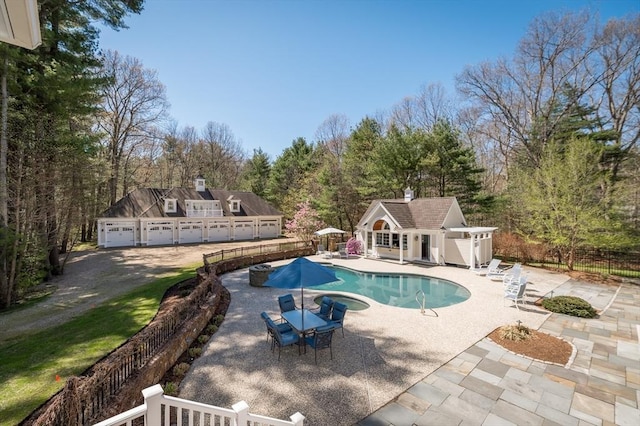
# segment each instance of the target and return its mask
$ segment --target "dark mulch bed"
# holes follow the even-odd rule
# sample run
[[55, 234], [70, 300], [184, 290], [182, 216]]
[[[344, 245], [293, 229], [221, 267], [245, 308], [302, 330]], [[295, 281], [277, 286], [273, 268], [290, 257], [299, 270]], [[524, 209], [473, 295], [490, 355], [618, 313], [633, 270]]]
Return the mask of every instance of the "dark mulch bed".
[[564, 340], [536, 330], [530, 330], [531, 335], [528, 339], [519, 341], [510, 340], [502, 337], [500, 330], [502, 328], [498, 328], [492, 332], [488, 336], [491, 340], [505, 348], [517, 354], [526, 356], [534, 359], [563, 365], [567, 364], [571, 356], [573, 348], [569, 343]]

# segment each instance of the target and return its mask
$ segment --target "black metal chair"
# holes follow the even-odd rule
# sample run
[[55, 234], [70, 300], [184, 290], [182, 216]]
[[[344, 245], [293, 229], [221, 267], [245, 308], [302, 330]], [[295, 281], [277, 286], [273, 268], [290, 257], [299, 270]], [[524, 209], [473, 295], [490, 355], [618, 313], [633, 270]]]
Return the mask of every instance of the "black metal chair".
[[[264, 321], [267, 328], [267, 343], [274, 337], [272, 332], [269, 326], [269, 321], [273, 321], [269, 315], [265, 312], [261, 312], [261, 317]], [[280, 333], [292, 332], [293, 330], [288, 323], [274, 324]], [[273, 350], [274, 343], [272, 339], [271, 344]]]
[[271, 333], [273, 338], [272, 351], [275, 345], [277, 345], [279, 350], [278, 359], [280, 361], [281, 349], [284, 347], [296, 344], [298, 344], [298, 351], [300, 356], [300, 337], [297, 333], [292, 330], [289, 332], [280, 332], [277, 325], [271, 319], [267, 319], [267, 326]]
[[340, 302], [334, 302], [330, 320], [328, 321], [336, 328], [341, 328], [343, 337], [344, 337], [344, 330], [343, 323], [344, 325], [344, 320], [348, 307], [344, 304]]
[[326, 321], [329, 321], [331, 313], [332, 308], [334, 304], [334, 300], [327, 296], [323, 296], [320, 305], [320, 309], [313, 311], [316, 315], [320, 317]]
[[329, 348], [330, 352], [331, 360], [333, 359], [332, 350], [332, 338], [335, 328], [333, 325], [327, 325], [329, 326], [320, 327], [316, 329], [313, 335], [306, 337], [306, 344], [314, 348], [315, 363], [317, 364], [317, 351], [324, 349]]

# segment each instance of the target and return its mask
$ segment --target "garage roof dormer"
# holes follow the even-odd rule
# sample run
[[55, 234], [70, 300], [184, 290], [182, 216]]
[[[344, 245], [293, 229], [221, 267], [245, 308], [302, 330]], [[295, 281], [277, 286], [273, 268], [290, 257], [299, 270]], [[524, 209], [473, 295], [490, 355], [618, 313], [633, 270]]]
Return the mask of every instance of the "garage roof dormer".
[[241, 211], [240, 204], [240, 200], [238, 199], [234, 199], [232, 195], [227, 198], [227, 201], [229, 206], [229, 210], [233, 213], [238, 213]]

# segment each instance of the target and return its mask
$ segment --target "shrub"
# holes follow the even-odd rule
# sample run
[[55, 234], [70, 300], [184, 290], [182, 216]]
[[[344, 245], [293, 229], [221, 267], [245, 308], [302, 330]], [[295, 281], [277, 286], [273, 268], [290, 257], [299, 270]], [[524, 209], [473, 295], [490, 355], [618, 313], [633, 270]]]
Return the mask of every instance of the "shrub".
[[191, 347], [193, 348], [189, 348], [188, 352], [190, 357], [192, 358], [196, 358], [200, 356], [202, 353], [202, 348], [198, 347]]
[[164, 394], [171, 396], [177, 396], [178, 394], [178, 386], [176, 383], [172, 382], [166, 382], [163, 389], [164, 390]]
[[209, 339], [209, 336], [203, 334], [198, 337], [198, 342], [200, 342], [202, 344], [206, 343]]
[[173, 372], [175, 376], [181, 377], [185, 375], [188, 370], [189, 370], [190, 366], [188, 363], [182, 363], [178, 364], [173, 367]]
[[596, 311], [586, 300], [572, 296], [557, 296], [548, 299], [544, 299], [542, 302], [543, 307], [552, 312], [585, 318], [594, 318], [596, 315]]
[[219, 314], [214, 317], [213, 317], [211, 322], [215, 325], [220, 326], [224, 319], [224, 315], [220, 314]]
[[500, 332], [500, 336], [504, 339], [515, 341], [519, 341], [526, 340], [532, 337], [531, 329], [523, 325], [519, 324], [517, 325], [513, 325], [501, 327]]
[[213, 334], [218, 331], [218, 326], [214, 324], [209, 324], [206, 329], [206, 332], [209, 334]]

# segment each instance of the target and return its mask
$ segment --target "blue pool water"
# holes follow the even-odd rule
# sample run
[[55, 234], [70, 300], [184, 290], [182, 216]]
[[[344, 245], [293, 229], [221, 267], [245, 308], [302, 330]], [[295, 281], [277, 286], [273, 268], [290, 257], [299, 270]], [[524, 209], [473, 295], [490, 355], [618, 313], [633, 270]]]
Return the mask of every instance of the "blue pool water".
[[336, 282], [313, 287], [313, 290], [338, 291], [351, 293], [365, 296], [384, 304], [399, 307], [421, 309], [416, 299], [416, 292], [422, 290], [426, 297], [425, 308], [436, 308], [448, 306], [463, 302], [470, 297], [470, 292], [465, 288], [453, 282], [437, 278], [408, 274], [391, 274], [367, 273], [339, 267], [327, 266], [334, 271], [340, 280]]

